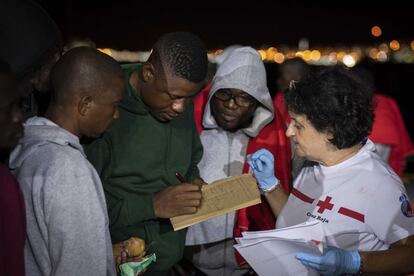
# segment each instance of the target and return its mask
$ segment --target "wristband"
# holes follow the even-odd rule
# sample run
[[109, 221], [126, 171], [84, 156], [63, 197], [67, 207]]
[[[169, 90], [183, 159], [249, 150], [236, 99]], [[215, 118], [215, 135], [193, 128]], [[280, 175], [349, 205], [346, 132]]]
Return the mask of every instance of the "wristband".
[[278, 183], [279, 185], [279, 181], [276, 177], [276, 181], [274, 185], [269, 188], [265, 189], [260, 188], [260, 184], [259, 187], [262, 193], [269, 193], [273, 191], [279, 186]]

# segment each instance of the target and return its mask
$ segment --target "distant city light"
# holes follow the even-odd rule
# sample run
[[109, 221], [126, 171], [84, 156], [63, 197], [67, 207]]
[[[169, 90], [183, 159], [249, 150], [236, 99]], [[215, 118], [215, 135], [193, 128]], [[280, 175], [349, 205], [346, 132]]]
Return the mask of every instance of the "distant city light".
[[382, 31], [380, 27], [376, 25], [371, 28], [371, 33], [374, 37], [378, 37], [382, 35]]
[[99, 50], [101, 52], [106, 54], [107, 55], [112, 56], [112, 53], [110, 49], [108, 48], [97, 48], [97, 50]]
[[396, 40], [392, 40], [390, 43], [390, 48], [395, 51], [399, 50], [400, 48], [400, 43]]
[[267, 55], [266, 56], [266, 51], [262, 50], [258, 50], [258, 52], [260, 55], [262, 60], [265, 60]]
[[[264, 62], [274, 62], [280, 64], [289, 59], [296, 57], [300, 57], [310, 64], [328, 66], [342, 63], [348, 67], [352, 67], [362, 60], [366, 58], [376, 62], [386, 62], [390, 61], [398, 63], [409, 63], [414, 64], [414, 39], [408, 42], [404, 41], [393, 40], [391, 41], [384, 41], [375, 45], [359, 45], [335, 47], [317, 47], [304, 50], [294, 47], [290, 47], [286, 45], [279, 45], [265, 48], [263, 47], [257, 51]], [[216, 63], [216, 57], [222, 53], [224, 49], [213, 49], [208, 52], [208, 58], [211, 63]], [[107, 48], [99, 48], [97, 49], [111, 56], [111, 50]], [[142, 61], [146, 61], [150, 51], [140, 53], [147, 58], [142, 58]]]
[[285, 56], [281, 53], [276, 53], [274, 56], [273, 60], [275, 60], [273, 61], [279, 64], [283, 63], [285, 59]]
[[312, 50], [311, 53], [311, 60], [314, 61], [319, 61], [321, 57], [321, 54], [319, 50]]
[[345, 55], [343, 58], [343, 60], [342, 60], [345, 66], [346, 65], [347, 67], [351, 67], [355, 66], [356, 62], [353, 56], [349, 55]]
[[377, 55], [377, 56], [376, 60], [380, 62], [386, 62], [388, 59], [388, 57], [386, 53], [382, 51], [379, 51]]
[[[302, 50], [284, 45], [278, 45], [278, 48], [274, 47], [263, 48], [257, 50], [264, 62], [274, 62], [280, 64], [287, 60], [298, 56], [308, 63], [316, 65], [335, 65], [341, 63], [348, 67], [352, 67], [365, 58], [367, 58], [375, 62], [386, 62], [391, 61], [399, 63], [414, 63], [414, 40], [410, 41], [410, 43], [404, 43], [397, 40], [393, 40], [389, 42], [383, 42], [375, 46], [368, 46], [356, 45], [348, 47], [343, 46], [339, 48], [331, 47], [325, 47]], [[217, 50], [210, 51], [210, 56], [223, 51], [219, 49]], [[215, 62], [215, 58], [209, 58], [210, 62]]]

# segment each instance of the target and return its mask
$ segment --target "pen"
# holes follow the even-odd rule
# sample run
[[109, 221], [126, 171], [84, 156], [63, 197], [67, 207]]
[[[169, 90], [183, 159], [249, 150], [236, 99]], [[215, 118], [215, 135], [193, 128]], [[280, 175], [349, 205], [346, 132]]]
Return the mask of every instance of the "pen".
[[184, 177], [178, 172], [176, 172], [175, 175], [178, 180], [182, 183], [185, 183], [186, 181]]

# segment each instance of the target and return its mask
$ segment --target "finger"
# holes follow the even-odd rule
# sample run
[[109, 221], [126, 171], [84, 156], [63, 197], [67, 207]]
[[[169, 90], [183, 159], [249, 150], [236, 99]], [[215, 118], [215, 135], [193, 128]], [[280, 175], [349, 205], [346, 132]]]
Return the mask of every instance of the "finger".
[[253, 154], [252, 153], [252, 158], [255, 159], [257, 159], [260, 155], [267, 154], [272, 154], [266, 149], [263, 148], [257, 151]]
[[326, 267], [325, 269], [324, 265], [311, 262], [304, 260], [299, 260], [302, 264], [306, 266], [319, 271], [320, 272], [326, 272]]
[[117, 267], [122, 263], [121, 256], [117, 256], [116, 259], [116, 267]]
[[251, 159], [249, 159], [248, 162], [249, 166], [254, 170], [256, 170], [257, 169], [255, 165], [253, 160]]
[[201, 200], [202, 198], [202, 193], [200, 192], [185, 192], [181, 193], [176, 196], [177, 200], [178, 201], [195, 200]]
[[200, 190], [202, 186], [208, 184], [201, 179], [196, 179], [192, 181], [191, 184], [198, 185], [200, 188]]
[[301, 263], [306, 266], [312, 268], [316, 270], [321, 271], [321, 266], [320, 264], [316, 264], [311, 262], [303, 261], [305, 260], [300, 260]]
[[175, 186], [174, 187], [179, 190], [186, 192], [196, 191], [200, 191], [202, 186], [202, 185], [191, 183], [182, 183]]
[[297, 253], [295, 257], [300, 260], [303, 261], [310, 262], [308, 263], [321, 264], [322, 262], [322, 257], [320, 256], [315, 255], [311, 254], [303, 253]]
[[193, 214], [197, 212], [198, 208], [194, 207], [184, 207], [182, 208], [181, 209], [180, 215], [181, 214]]
[[128, 255], [127, 251], [122, 251], [121, 254], [121, 262], [122, 264], [126, 262], [127, 262]]
[[201, 204], [201, 200], [184, 200], [186, 201], [182, 201], [181, 206], [186, 207], [196, 207], [196, 208], [200, 206]]
[[261, 160], [260, 159], [256, 159], [255, 161], [254, 159], [254, 162], [258, 172], [264, 171], [263, 170], [263, 165]]
[[272, 156], [262, 155], [259, 157], [259, 161], [260, 160], [268, 166], [272, 166], [274, 162], [274, 160]]

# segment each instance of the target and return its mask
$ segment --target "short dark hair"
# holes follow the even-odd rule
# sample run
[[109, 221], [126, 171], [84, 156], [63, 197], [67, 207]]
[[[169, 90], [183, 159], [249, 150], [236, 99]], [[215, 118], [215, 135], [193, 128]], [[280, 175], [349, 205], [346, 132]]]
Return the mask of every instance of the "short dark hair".
[[331, 133], [334, 137], [329, 141], [339, 149], [351, 147], [364, 141], [369, 134], [372, 128], [374, 117], [372, 101], [372, 94], [367, 91], [366, 86], [357, 80], [343, 69], [337, 68], [330, 68], [315, 74], [311, 74], [304, 80], [295, 84], [289, 88], [285, 96], [286, 103], [288, 110], [296, 114], [305, 115], [306, 117], [317, 131]]
[[[52, 92], [52, 103], [67, 104], [69, 99], [71, 99], [76, 93], [80, 94], [84, 93], [85, 88], [88, 93], [95, 91], [96, 94], [102, 93], [109, 80], [116, 78], [123, 79], [122, 69], [118, 63], [111, 57], [95, 49], [88, 47], [77, 47], [67, 52], [57, 63], [56, 63], [51, 72]], [[95, 89], [90, 89], [91, 86]]]
[[199, 83], [205, 80], [207, 74], [208, 62], [206, 47], [199, 37], [189, 32], [170, 32], [172, 33], [167, 33], [160, 37], [154, 46], [153, 51], [148, 61], [152, 63], [154, 66], [163, 65], [167, 67], [174, 75], [185, 79], [195, 83]]

